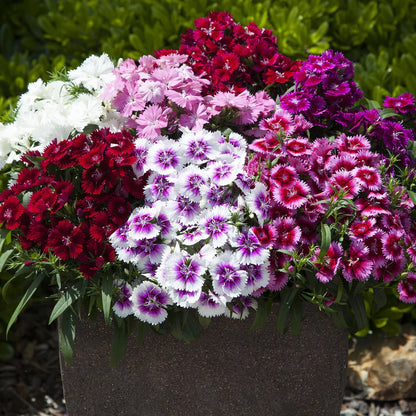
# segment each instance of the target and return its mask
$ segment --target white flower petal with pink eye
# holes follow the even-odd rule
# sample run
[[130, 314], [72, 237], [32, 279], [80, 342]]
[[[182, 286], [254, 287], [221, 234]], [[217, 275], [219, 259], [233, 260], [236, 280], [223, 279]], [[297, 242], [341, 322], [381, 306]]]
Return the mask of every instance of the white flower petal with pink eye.
[[236, 178], [238, 173], [240, 172], [240, 166], [235, 163], [231, 163], [220, 161], [210, 164], [208, 168], [210, 172], [211, 181], [216, 185], [221, 186], [226, 186], [232, 184]]
[[130, 299], [132, 292], [132, 288], [130, 284], [121, 279], [118, 279], [113, 282], [113, 285], [117, 287], [118, 291], [117, 295], [117, 299], [112, 308], [115, 314], [119, 317], [124, 318], [133, 313], [132, 307], [132, 303]]
[[129, 229], [127, 233], [128, 237], [133, 240], [150, 239], [156, 237], [160, 233], [161, 229], [156, 223], [156, 218], [159, 212], [160, 211], [150, 207], [143, 207], [141, 208], [137, 208], [132, 212], [128, 221]]
[[252, 212], [256, 215], [260, 225], [262, 226], [265, 220], [269, 219], [270, 211], [272, 205], [269, 198], [269, 194], [265, 185], [261, 182], [257, 182], [253, 190], [247, 194], [246, 198], [246, 202], [249, 209]]
[[220, 254], [215, 258], [213, 260], [209, 268], [212, 280], [213, 288], [217, 294], [225, 296], [228, 300], [241, 295], [245, 287], [248, 277], [246, 271], [241, 269], [238, 261], [231, 251], [227, 250]]
[[179, 232], [176, 237], [178, 241], [180, 241], [183, 245], [190, 246], [194, 245], [200, 241], [204, 240], [209, 238], [205, 231], [200, 229], [196, 225], [193, 227], [184, 227], [183, 231], [179, 231]]
[[133, 242], [132, 242], [128, 236], [128, 222], [121, 227], [114, 231], [109, 237], [109, 241], [114, 248], [126, 248], [132, 245]]
[[251, 294], [257, 290], [261, 288], [265, 288], [269, 284], [271, 275], [270, 272], [270, 262], [267, 258], [262, 264], [254, 264], [242, 265], [241, 268], [247, 272], [247, 281], [245, 286], [241, 294], [246, 296]]
[[224, 315], [229, 318], [242, 320], [246, 319], [249, 315], [249, 308], [257, 309], [257, 301], [251, 297], [247, 296], [240, 296], [232, 301], [232, 310], [227, 310]]
[[202, 210], [200, 206], [199, 202], [193, 201], [188, 198], [184, 196], [178, 195], [176, 199], [172, 201], [168, 201], [167, 206], [167, 210], [172, 218], [177, 217], [175, 222], [179, 222], [185, 225], [189, 225], [194, 224], [196, 220], [201, 214]]
[[175, 188], [177, 193], [184, 196], [192, 201], [200, 201], [204, 198], [208, 188], [207, 186], [209, 179], [207, 172], [191, 164], [180, 172], [179, 179], [177, 183]]
[[149, 169], [146, 163], [149, 146], [149, 141], [143, 138], [138, 138], [135, 142], [135, 155], [137, 159], [135, 163], [132, 167], [137, 177], [141, 177]]
[[128, 263], [136, 264], [136, 260], [138, 259], [138, 256], [136, 248], [130, 247], [125, 247], [127, 248], [121, 247], [116, 247], [115, 250], [117, 255], [117, 259], [125, 262]]
[[186, 251], [176, 252], [176, 251], [170, 254], [164, 261], [163, 266], [166, 269], [164, 273], [166, 287], [192, 292], [201, 290], [205, 280], [204, 280], [203, 275], [207, 268], [199, 261], [197, 257], [191, 256]]
[[134, 264], [140, 271], [144, 271], [149, 263], [157, 264], [160, 263], [162, 255], [166, 247], [166, 245], [158, 243], [156, 239], [143, 239], [135, 242], [135, 248], [120, 249], [116, 251], [119, 259], [124, 261], [128, 261]]
[[231, 211], [225, 205], [221, 206], [215, 207], [207, 212], [204, 217], [201, 221], [201, 225], [203, 229], [210, 239], [212, 246], [216, 248], [224, 246], [230, 238], [234, 235], [236, 231], [236, 227], [228, 223], [231, 217]]
[[255, 234], [246, 230], [242, 230], [244, 231], [234, 237], [229, 239], [230, 245], [234, 248], [234, 252], [237, 258], [241, 265], [254, 264], [263, 264], [267, 259], [269, 255], [269, 251], [267, 249], [263, 248]]
[[180, 137], [178, 145], [186, 163], [191, 163], [199, 165], [215, 158], [216, 150], [218, 147], [218, 138], [222, 134], [219, 132], [209, 132], [203, 129], [196, 131], [192, 131], [183, 127], [182, 132], [182, 136]]
[[175, 173], [182, 168], [183, 162], [183, 158], [181, 154], [178, 150], [178, 146], [176, 142], [172, 140], [164, 138], [162, 138], [151, 146], [148, 152], [147, 159], [147, 164], [150, 169], [156, 172], [169, 175]]
[[227, 310], [226, 301], [225, 297], [215, 294], [210, 291], [208, 293], [202, 292], [199, 300], [197, 304], [198, 312], [201, 316], [209, 318], [219, 316], [224, 314]]
[[202, 291], [201, 289], [194, 291], [190, 291], [177, 289], [173, 289], [169, 288], [167, 290], [172, 301], [176, 305], [180, 307], [185, 308], [196, 307], [201, 295]]
[[164, 201], [176, 198], [175, 185], [177, 179], [175, 174], [168, 175], [157, 172], [153, 172], [147, 180], [147, 184], [144, 188], [144, 192], [145, 198], [147, 202]]
[[170, 301], [168, 294], [162, 289], [160, 287], [149, 281], [145, 281], [133, 289], [131, 297], [133, 313], [136, 317], [142, 321], [155, 325], [162, 323], [167, 317], [167, 312], [166, 308]]
[[156, 224], [161, 228], [160, 232], [160, 236], [164, 243], [168, 243], [175, 239], [180, 228], [176, 218], [172, 218], [172, 216], [168, 209], [168, 203], [164, 201], [157, 201], [153, 204], [153, 208], [157, 209], [158, 213], [156, 219]]

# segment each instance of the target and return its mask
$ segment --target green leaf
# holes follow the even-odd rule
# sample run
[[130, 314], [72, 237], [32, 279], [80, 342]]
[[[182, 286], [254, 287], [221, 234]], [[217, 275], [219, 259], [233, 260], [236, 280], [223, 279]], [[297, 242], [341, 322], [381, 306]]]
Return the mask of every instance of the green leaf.
[[362, 330], [368, 326], [368, 322], [366, 310], [365, 306], [364, 301], [361, 295], [357, 294], [352, 297], [350, 301], [350, 305], [354, 314], [358, 328], [358, 330]]
[[303, 313], [302, 303], [300, 299], [296, 299], [291, 308], [291, 320], [290, 324], [291, 328], [291, 334], [295, 336], [299, 334], [301, 328], [302, 320], [302, 311]]
[[11, 233], [10, 230], [2, 229], [0, 229], [0, 253], [3, 248], [4, 243], [5, 244], [9, 237]]
[[389, 320], [387, 324], [381, 328], [383, 332], [384, 332], [390, 335], [396, 336], [400, 333], [401, 329], [401, 324], [395, 321]]
[[416, 193], [412, 191], [408, 190], [407, 191], [407, 192], [410, 198], [415, 205], [416, 205]]
[[383, 317], [379, 318], [373, 319], [373, 322], [376, 328], [382, 328], [386, 326], [389, 320], [387, 317]]
[[7, 261], [10, 256], [14, 251], [14, 249], [10, 249], [1, 254], [0, 259], [0, 271], [2, 271]]
[[277, 329], [280, 333], [284, 334], [286, 331], [286, 325], [290, 310], [293, 302], [299, 290], [292, 287], [282, 291], [281, 299], [279, 307], [277, 323]]
[[71, 305], [80, 298], [80, 292], [77, 287], [69, 287], [67, 290], [60, 298], [56, 303], [51, 313], [49, 320], [49, 325], [58, 317]]
[[367, 103], [367, 107], [369, 110], [374, 109], [380, 109], [381, 106], [379, 102], [375, 100], [365, 99]]
[[374, 288], [373, 292], [374, 294], [374, 302], [377, 307], [378, 308], [382, 308], [386, 305], [387, 301], [387, 295], [386, 297], [385, 289], [380, 287], [381, 288]]
[[334, 323], [337, 328], [348, 328], [348, 325], [345, 319], [344, 314], [341, 310], [337, 309], [331, 312], [331, 317]]
[[137, 325], [137, 345], [140, 346], [143, 342], [149, 329], [149, 325], [142, 321], [138, 320]]
[[198, 320], [195, 314], [196, 313], [191, 312], [187, 314], [186, 314], [182, 330], [183, 340], [184, 338], [185, 342], [190, 343], [194, 342], [200, 335], [200, 329]]
[[260, 299], [258, 301], [258, 305], [254, 321], [250, 329], [250, 332], [253, 332], [261, 328], [264, 324], [266, 320], [270, 313], [270, 308], [269, 304], [266, 300]]
[[[23, 265], [19, 267], [19, 269], [13, 274], [12, 278], [11, 276], [4, 285], [1, 293], [3, 298], [7, 303], [8, 301], [8, 293], [9, 289], [12, 285], [12, 282], [27, 272], [27, 268]], [[34, 272], [30, 272], [26, 278], [29, 278], [33, 273]]]
[[206, 317], [199, 315], [198, 314], [198, 319], [200, 324], [203, 328], [207, 328], [210, 324], [211, 322], [211, 318]]
[[391, 109], [383, 109], [380, 113], [380, 115], [383, 119], [393, 117], [397, 117], [397, 113], [393, 110]]
[[321, 224], [321, 238], [320, 253], [320, 257], [324, 257], [327, 253], [331, 242], [331, 232], [330, 227], [326, 224]]
[[75, 339], [75, 329], [76, 315], [70, 310], [72, 309], [67, 309], [62, 315], [60, 323], [60, 329], [59, 333], [60, 341], [60, 346], [63, 358], [70, 367], [72, 364], [73, 354]]
[[36, 291], [38, 287], [43, 280], [45, 275], [43, 274], [36, 274], [34, 280], [27, 290], [25, 294], [21, 300], [20, 301], [12, 315], [8, 323], [6, 331], [6, 338], [10, 329], [27, 303], [31, 298]]
[[119, 319], [114, 320], [113, 333], [111, 354], [110, 365], [112, 367], [119, 363], [125, 353], [127, 345], [128, 337], [128, 333], [127, 326], [124, 321], [125, 320]]
[[109, 324], [111, 323], [110, 314], [111, 308], [111, 304], [113, 289], [113, 281], [112, 277], [108, 274], [104, 274], [102, 278], [102, 303], [104, 318], [106, 323]]
[[317, 30], [311, 33], [311, 41], [314, 45], [315, 44], [321, 40], [328, 30], [329, 25], [327, 21], [325, 21], [321, 23]]

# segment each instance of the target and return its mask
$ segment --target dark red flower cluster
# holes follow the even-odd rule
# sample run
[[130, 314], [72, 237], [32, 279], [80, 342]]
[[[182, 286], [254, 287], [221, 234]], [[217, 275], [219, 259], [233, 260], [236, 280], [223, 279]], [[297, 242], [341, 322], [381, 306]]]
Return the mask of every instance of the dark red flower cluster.
[[62, 260], [75, 259], [77, 267], [86, 278], [92, 278], [105, 262], [115, 261], [114, 250], [107, 239], [111, 233], [125, 223], [132, 209], [131, 203], [136, 203], [143, 197], [143, 186], [141, 180], [137, 180], [132, 167], [136, 161], [134, 139], [127, 131], [112, 133], [106, 129], [93, 131], [89, 136], [82, 134], [74, 138], [50, 144], [42, 154], [27, 154], [21, 159], [25, 167], [20, 172], [14, 185], [0, 194], [0, 221], [6, 229], [18, 230], [20, 242], [25, 249], [37, 248], [44, 252], [51, 252]]
[[260, 29], [254, 22], [245, 27], [236, 23], [228, 12], [212, 12], [207, 17], [195, 19], [195, 29], [189, 29], [182, 37], [179, 53], [189, 55], [187, 64], [191, 66], [196, 74], [205, 74], [211, 82], [206, 92], [211, 94], [220, 91], [242, 92], [246, 89], [258, 91], [268, 85], [277, 83], [282, 84], [292, 80], [293, 74], [299, 67], [299, 63], [279, 53], [277, 44], [271, 30]]

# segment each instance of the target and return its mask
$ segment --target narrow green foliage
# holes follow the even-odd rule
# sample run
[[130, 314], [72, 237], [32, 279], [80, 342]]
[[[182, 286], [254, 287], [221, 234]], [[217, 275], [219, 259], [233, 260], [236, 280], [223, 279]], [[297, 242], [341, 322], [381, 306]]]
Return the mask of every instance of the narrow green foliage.
[[[9, 321], [7, 326], [6, 333], [6, 337], [11, 327], [14, 323], [24, 308], [38, 288], [46, 275], [40, 273], [38, 274], [34, 274], [34, 278], [31, 285], [30, 285], [25, 294], [19, 303]], [[30, 277], [31, 275], [27, 276]]]
[[59, 332], [60, 344], [61, 352], [64, 359], [68, 365], [72, 365], [73, 352], [74, 348], [75, 338], [75, 326], [76, 316], [71, 309], [67, 309], [62, 315], [60, 323], [60, 328]]

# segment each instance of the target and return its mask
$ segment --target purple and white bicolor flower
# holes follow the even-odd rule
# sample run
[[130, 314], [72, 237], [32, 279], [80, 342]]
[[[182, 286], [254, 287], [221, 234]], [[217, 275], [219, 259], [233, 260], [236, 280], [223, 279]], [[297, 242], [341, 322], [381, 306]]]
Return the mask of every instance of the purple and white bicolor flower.
[[240, 296], [232, 301], [232, 308], [231, 312], [229, 309], [223, 314], [230, 318], [243, 320], [247, 318], [249, 314], [249, 308], [257, 309], [257, 301], [251, 297], [247, 296]]
[[232, 184], [236, 179], [238, 174], [242, 172], [242, 164], [237, 160], [230, 160], [230, 158], [226, 158], [229, 160], [220, 160], [212, 163], [208, 165], [209, 172], [212, 183], [219, 186], [226, 186]]
[[131, 244], [131, 242], [128, 236], [129, 226], [128, 228], [128, 223], [125, 223], [124, 225], [114, 231], [109, 237], [109, 241], [115, 249], [116, 248], [128, 248]]
[[144, 188], [144, 193], [146, 201], [153, 202], [158, 200], [165, 201], [170, 199], [175, 198], [176, 194], [174, 190], [175, 188], [176, 175], [168, 175], [162, 174], [158, 172], [152, 172], [147, 181], [147, 184]]
[[143, 138], [138, 138], [135, 142], [135, 155], [137, 160], [133, 166], [133, 169], [137, 177], [141, 177], [149, 168], [146, 164], [147, 157], [149, 146], [149, 141]]
[[248, 230], [244, 230], [235, 238], [230, 240], [231, 245], [237, 249], [235, 253], [237, 258], [242, 265], [253, 264], [262, 264], [268, 259], [269, 253], [268, 249], [263, 248], [258, 239], [254, 233]]
[[200, 202], [205, 195], [208, 189], [207, 185], [209, 180], [207, 172], [195, 166], [191, 165], [181, 171], [179, 178], [176, 185], [176, 192], [192, 201]]
[[231, 217], [231, 212], [226, 205], [221, 206], [217, 206], [207, 212], [202, 222], [203, 229], [208, 236], [213, 247], [221, 247], [225, 245], [229, 238], [233, 236], [236, 232], [236, 227], [228, 223]]
[[247, 194], [246, 198], [246, 202], [249, 209], [252, 212], [256, 215], [260, 225], [263, 226], [265, 220], [269, 219], [271, 205], [268, 194], [269, 194], [264, 184], [260, 182], [256, 182], [255, 186], [253, 190]]
[[270, 274], [270, 263], [268, 259], [262, 264], [254, 264], [242, 265], [241, 269], [247, 271], [247, 280], [246, 285], [241, 294], [246, 296], [251, 294], [257, 290], [261, 288], [265, 288], [269, 283], [271, 275]]
[[194, 131], [185, 128], [181, 130], [184, 132], [179, 140], [179, 145], [184, 158], [185, 163], [192, 163], [198, 165], [205, 163], [209, 160], [213, 160], [215, 157], [215, 151], [218, 146], [218, 135], [221, 136], [220, 132], [209, 132], [203, 129], [202, 130]]
[[199, 229], [197, 225], [193, 226], [195, 227], [183, 227], [183, 231], [180, 231], [176, 238], [179, 241], [184, 245], [187, 246], [191, 246], [205, 239], [208, 239], [208, 236], [204, 230]]
[[133, 314], [142, 321], [154, 325], [160, 324], [166, 319], [168, 314], [166, 308], [170, 301], [169, 294], [161, 288], [155, 284], [149, 281], [145, 281], [134, 288], [130, 299], [132, 303]]
[[198, 312], [201, 316], [209, 318], [224, 315], [227, 310], [226, 301], [225, 296], [220, 296], [210, 291], [208, 293], [202, 292], [198, 301], [197, 306]]
[[201, 208], [199, 202], [193, 201], [186, 197], [179, 194], [176, 199], [167, 203], [167, 212], [171, 212], [171, 217], [172, 219], [176, 217], [176, 222], [180, 222], [185, 225], [193, 224], [201, 213]]
[[194, 307], [200, 298], [202, 291], [201, 289], [193, 291], [182, 290], [178, 289], [167, 289], [170, 297], [173, 303], [181, 307], [185, 308]]
[[131, 214], [127, 224], [128, 224], [129, 230], [127, 233], [128, 237], [132, 240], [150, 239], [158, 236], [161, 230], [160, 226], [156, 224], [156, 218], [159, 212], [155, 209], [151, 207], [144, 207], [140, 208], [136, 208]]
[[157, 238], [151, 239], [145, 239], [139, 240], [135, 242], [135, 247], [136, 257], [132, 260], [135, 265], [139, 267], [148, 260], [152, 263], [157, 264], [161, 261], [164, 251], [167, 246], [163, 244], [158, 243]]
[[120, 279], [118, 279], [113, 282], [113, 285], [117, 287], [118, 291], [118, 300], [114, 304], [112, 309], [117, 316], [121, 318], [124, 318], [133, 313], [132, 307], [133, 303], [130, 299], [132, 292], [132, 288], [130, 284]]
[[162, 137], [162, 138], [151, 146], [148, 152], [147, 159], [147, 166], [152, 170], [159, 173], [168, 175], [173, 174], [180, 170], [183, 164], [183, 158], [176, 142], [172, 140], [168, 139]]
[[234, 254], [231, 251], [227, 250], [217, 256], [212, 262], [209, 268], [210, 273], [212, 278], [213, 288], [216, 293], [224, 296], [228, 299], [231, 299], [241, 295], [245, 287], [247, 280], [247, 271], [240, 269], [240, 265]]
[[203, 275], [206, 271], [206, 267], [202, 263], [196, 256], [191, 256], [185, 251], [176, 251], [164, 258], [164, 263], [160, 266], [165, 268], [164, 275], [165, 279], [164, 283], [166, 287], [192, 292], [201, 291], [204, 283]]

